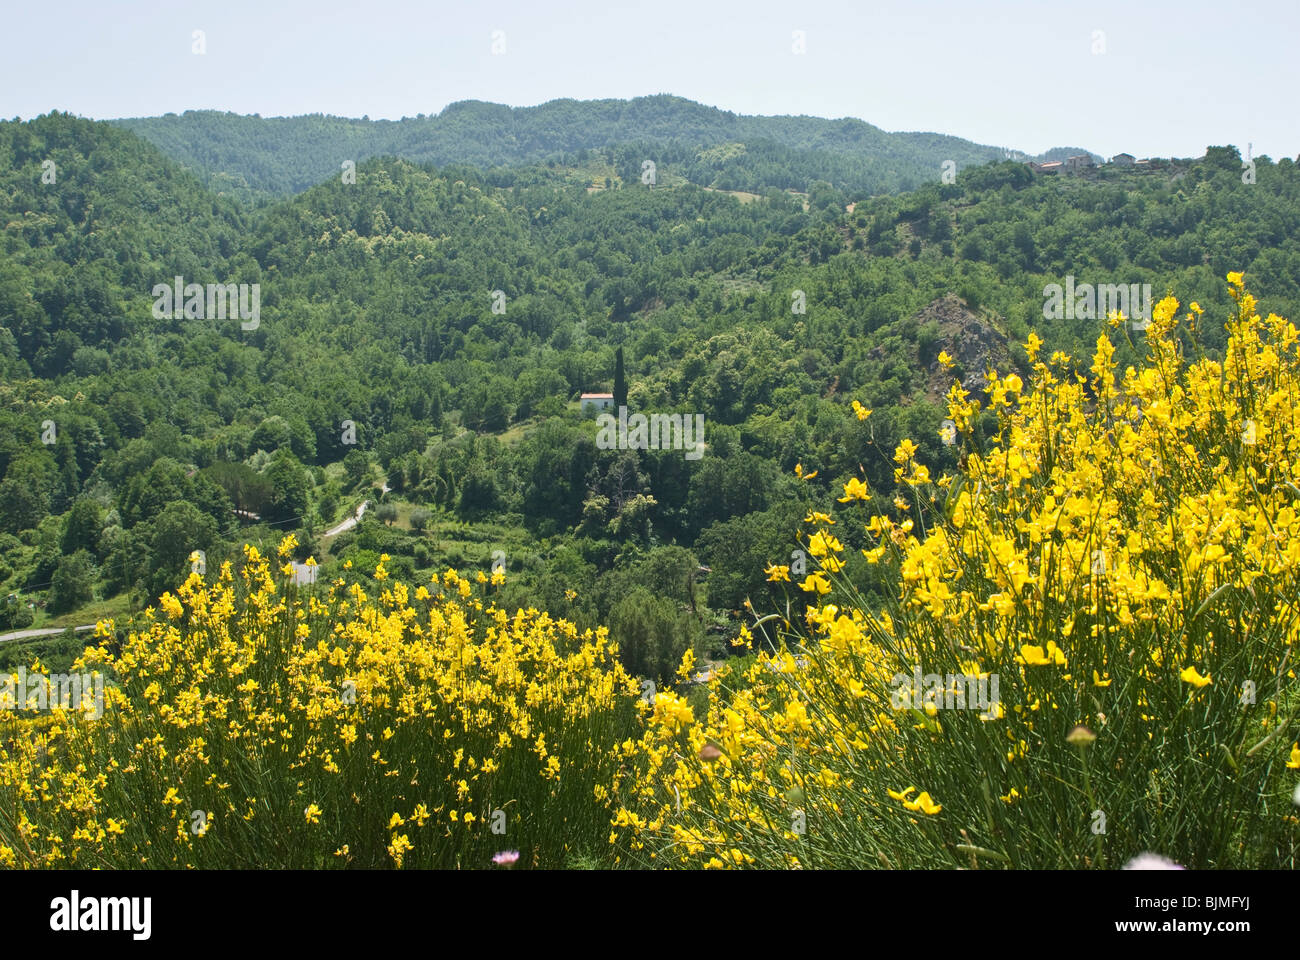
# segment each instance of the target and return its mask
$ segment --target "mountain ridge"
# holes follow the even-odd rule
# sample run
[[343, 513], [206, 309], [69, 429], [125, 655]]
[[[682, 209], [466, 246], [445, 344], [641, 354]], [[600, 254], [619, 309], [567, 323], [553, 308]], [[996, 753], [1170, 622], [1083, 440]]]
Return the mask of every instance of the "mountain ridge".
[[[727, 143], [742, 143], [766, 155], [763, 171], [746, 170], [745, 182], [732, 188], [761, 192], [769, 188], [807, 190], [816, 179], [862, 196], [902, 192], [939, 177], [947, 160], [962, 168], [1007, 159], [1042, 159], [1029, 154], [931, 131], [888, 131], [855, 117], [823, 118], [806, 115], [744, 115], [666, 94], [625, 99], [580, 100], [560, 99], [525, 108], [477, 100], [455, 101], [436, 114], [381, 121], [319, 113], [288, 117], [266, 117], [217, 111], [195, 111], [106, 121], [134, 132], [200, 175], [213, 189], [234, 191], [252, 199], [283, 198], [337, 174], [342, 161], [391, 156], [439, 165], [466, 164], [482, 168], [580, 161], [591, 151], [657, 153], [652, 159], [671, 166], [691, 166], [699, 151]], [[703, 177], [738, 177], [734, 163], [720, 168], [692, 169], [684, 177], [703, 186], [722, 186]], [[640, 165], [626, 172], [639, 177]]]

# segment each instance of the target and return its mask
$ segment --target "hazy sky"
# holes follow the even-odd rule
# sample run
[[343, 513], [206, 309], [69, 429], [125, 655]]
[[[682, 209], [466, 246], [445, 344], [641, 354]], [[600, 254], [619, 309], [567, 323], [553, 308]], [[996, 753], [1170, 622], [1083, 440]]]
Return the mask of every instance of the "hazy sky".
[[[854, 116], [889, 130], [934, 131], [1035, 153], [1057, 145], [1084, 147], [1105, 155], [1201, 156], [1206, 145], [1232, 143], [1275, 158], [1300, 154], [1300, 111], [1294, 106], [1300, 73], [1300, 2], [1178, 0], [1099, 2], [980, 0], [728, 2], [665, 0], [414, 2], [71, 0], [60, 3], [6, 3], [0, 64], [0, 116], [29, 118], [56, 108], [100, 120], [206, 108], [274, 116], [318, 112], [376, 118], [435, 113], [456, 100], [476, 99], [522, 106], [562, 97], [590, 99], [670, 93], [739, 113]], [[194, 53], [195, 30], [204, 31], [205, 54]], [[801, 30], [805, 52], [795, 52]]]

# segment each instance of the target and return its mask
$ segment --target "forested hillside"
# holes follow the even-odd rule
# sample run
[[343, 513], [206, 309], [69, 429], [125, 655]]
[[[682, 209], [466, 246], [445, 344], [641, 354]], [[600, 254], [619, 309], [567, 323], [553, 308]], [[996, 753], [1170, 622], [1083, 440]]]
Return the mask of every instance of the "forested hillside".
[[[438, 114], [388, 121], [322, 116], [267, 118], [206, 111], [113, 121], [157, 145], [162, 151], [201, 175], [216, 190], [253, 200], [296, 193], [339, 173], [341, 163], [385, 155], [438, 166], [462, 162], [481, 168], [549, 163], [580, 166], [589, 180], [639, 184], [645, 160], [654, 161], [658, 174], [679, 177], [701, 186], [755, 192], [771, 188], [805, 191], [818, 179], [860, 196], [910, 189], [936, 177], [945, 160], [962, 167], [1004, 159], [1008, 151], [934, 133], [889, 133], [857, 119], [743, 116], [667, 95], [626, 100], [552, 101], [536, 107], [513, 108], [474, 100], [452, 104]], [[1057, 148], [1052, 154], [1086, 152], [1077, 148]]]
[[[1267, 309], [1300, 316], [1300, 176], [1291, 160], [1259, 163], [1257, 182], [1244, 184], [1234, 148], [1153, 169], [1104, 168], [1079, 176], [1036, 176], [1019, 161], [966, 168], [948, 185], [928, 166], [917, 191], [873, 198], [820, 174], [795, 197], [760, 158], [806, 156], [835, 169], [874, 128], [816, 129], [800, 118], [771, 123], [769, 152], [729, 152], [708, 190], [685, 145], [664, 164], [653, 189], [637, 179], [641, 153], [612, 149], [610, 188], [591, 189], [592, 156], [528, 166], [558, 139], [565, 150], [602, 149], [565, 139], [579, 123], [551, 104], [524, 115], [509, 151], [481, 155], [482, 168], [371, 158], [345, 183], [332, 154], [309, 189], [256, 214], [225, 200], [156, 148], [117, 126], [56, 115], [0, 126], [0, 360], [5, 378], [0, 403], [0, 594], [10, 595], [0, 628], [39, 626], [143, 608], [182, 579], [195, 549], [213, 569], [246, 542], [272, 543], [290, 529], [327, 578], [346, 565], [364, 575], [384, 556], [394, 576], [502, 564], [512, 573], [502, 601], [612, 628], [637, 674], [669, 674], [688, 645], [724, 657], [735, 611], [767, 589], [765, 566], [790, 562], [798, 520], [855, 476], [868, 481], [882, 512], [896, 511], [894, 446], [910, 437], [935, 475], [957, 461], [940, 436], [948, 369], [976, 393], [988, 371], [1029, 373], [1021, 343], [1031, 331], [1085, 367], [1105, 320], [1043, 320], [1044, 286], [1063, 283], [1150, 283], [1157, 300], [1171, 287], [1205, 308], [1204, 348], [1223, 348], [1224, 272], [1244, 268]], [[706, 452], [602, 449], [578, 394], [613, 390], [621, 352], [631, 410], [704, 416]], [[232, 319], [155, 317], [155, 284], [258, 284], [262, 311], [254, 329]], [[298, 189], [287, 154], [267, 168], [259, 186], [283, 192]], [[488, 106], [448, 110], [469, 142]], [[356, 528], [325, 535], [368, 499], [375, 503]], [[843, 525], [843, 543], [860, 547], [861, 529]], [[44, 160], [55, 160], [55, 181], [41, 182]], [[638, 109], [681, 104], [650, 97]], [[626, 129], [656, 129], [640, 114]], [[755, 129], [731, 118], [742, 140]], [[1122, 344], [1121, 367], [1139, 352]], [[301, 130], [332, 128], [308, 117]]]

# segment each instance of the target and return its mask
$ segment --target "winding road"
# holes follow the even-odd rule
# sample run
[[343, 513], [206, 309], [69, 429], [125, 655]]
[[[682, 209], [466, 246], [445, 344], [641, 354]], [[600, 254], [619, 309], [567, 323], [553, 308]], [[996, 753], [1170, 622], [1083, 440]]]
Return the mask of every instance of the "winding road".
[[[69, 627], [50, 627], [46, 628], [27, 629], [0, 635], [0, 642], [4, 642], [35, 637], [57, 635], [63, 633]], [[93, 630], [96, 624], [92, 624], [75, 626], [71, 628], [76, 632], [84, 632]]]
[[[356, 526], [372, 501], [366, 499], [357, 509], [354, 517], [349, 518], [322, 534], [323, 537], [332, 537]], [[381, 492], [386, 494], [391, 490], [386, 479], [382, 483]]]
[[372, 501], [366, 500], [358, 507], [354, 516], [349, 518], [322, 534], [323, 537], [332, 537], [356, 526], [362, 516]]

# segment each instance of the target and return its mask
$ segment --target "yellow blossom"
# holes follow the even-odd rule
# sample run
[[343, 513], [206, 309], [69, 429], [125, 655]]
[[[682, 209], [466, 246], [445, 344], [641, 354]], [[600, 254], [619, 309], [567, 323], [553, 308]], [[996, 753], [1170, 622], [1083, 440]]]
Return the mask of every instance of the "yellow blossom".
[[1194, 666], [1188, 666], [1180, 672], [1180, 679], [1184, 682], [1191, 684], [1197, 688], [1201, 688], [1213, 682], [1208, 675], [1203, 676], [1198, 672]]

